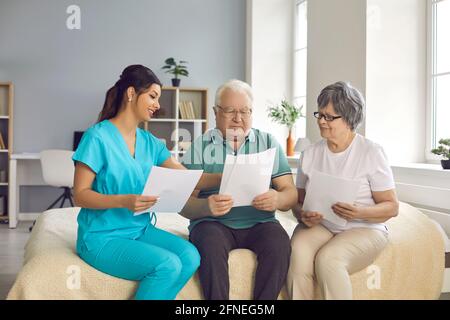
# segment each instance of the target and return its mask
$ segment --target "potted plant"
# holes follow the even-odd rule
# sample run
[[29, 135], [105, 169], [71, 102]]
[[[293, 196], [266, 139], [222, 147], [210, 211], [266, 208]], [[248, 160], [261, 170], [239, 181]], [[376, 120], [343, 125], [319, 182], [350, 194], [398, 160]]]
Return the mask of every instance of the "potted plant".
[[440, 161], [443, 169], [450, 169], [450, 139], [441, 139], [439, 142], [439, 147], [431, 150], [432, 153], [444, 157], [444, 159]]
[[303, 106], [297, 107], [293, 104], [289, 103], [287, 100], [283, 99], [279, 105], [272, 106], [268, 108], [269, 116], [274, 122], [284, 125], [288, 127], [289, 132], [286, 143], [286, 148], [287, 156], [293, 156], [294, 152], [295, 140], [292, 134], [292, 129], [296, 122], [300, 117], [305, 117], [302, 112]]
[[162, 67], [162, 69], [166, 69], [166, 73], [174, 74], [174, 78], [172, 78], [172, 85], [175, 87], [179, 87], [180, 83], [180, 79], [177, 77], [182, 76], [186, 76], [186, 78], [189, 74], [189, 73], [186, 66], [184, 65], [188, 63], [187, 61], [179, 61], [177, 64], [177, 61], [173, 58], [172, 57], [165, 60], [165, 66]]

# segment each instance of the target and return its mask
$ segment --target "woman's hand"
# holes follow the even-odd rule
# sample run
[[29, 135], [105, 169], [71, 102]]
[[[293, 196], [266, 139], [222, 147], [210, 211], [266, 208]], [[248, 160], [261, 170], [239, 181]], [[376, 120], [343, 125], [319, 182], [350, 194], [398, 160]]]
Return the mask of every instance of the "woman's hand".
[[323, 215], [322, 214], [318, 212], [304, 211], [302, 210], [300, 213], [300, 218], [303, 223], [310, 228], [318, 224], [322, 221], [323, 217]]
[[338, 203], [334, 204], [332, 207], [333, 212], [340, 217], [350, 221], [350, 220], [359, 219], [361, 218], [361, 214], [360, 207], [357, 207], [351, 204], [338, 202]]
[[138, 212], [146, 210], [150, 208], [154, 205], [155, 205], [159, 198], [160, 197], [154, 196], [145, 196], [130, 194], [132, 195], [124, 195], [122, 201], [122, 207], [126, 208], [131, 211], [134, 212]]
[[212, 216], [217, 217], [222, 216], [228, 213], [231, 209], [233, 205], [233, 200], [231, 196], [227, 195], [222, 195], [216, 194], [208, 197], [208, 205], [211, 212]]
[[269, 191], [258, 196], [254, 198], [252, 202], [252, 206], [259, 210], [268, 211], [272, 212], [273, 211], [277, 210], [278, 202], [278, 193], [275, 189], [270, 189]]

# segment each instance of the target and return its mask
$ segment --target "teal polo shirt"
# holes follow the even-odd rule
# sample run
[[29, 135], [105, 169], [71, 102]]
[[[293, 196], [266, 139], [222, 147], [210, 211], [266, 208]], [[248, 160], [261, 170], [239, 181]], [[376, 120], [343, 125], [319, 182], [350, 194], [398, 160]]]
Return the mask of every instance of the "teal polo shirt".
[[[244, 142], [236, 153], [230, 144], [224, 140], [220, 130], [216, 128], [208, 131], [193, 142], [190, 148], [181, 160], [184, 166], [189, 169], [202, 170], [207, 173], [222, 173], [224, 166], [226, 155], [249, 154], [261, 152], [271, 148], [276, 148], [276, 154], [271, 179], [292, 173], [282, 149], [276, 139], [269, 133], [263, 132], [257, 129], [251, 129]], [[218, 217], [206, 217], [190, 221], [189, 229], [190, 231], [199, 223], [203, 221], [216, 221], [234, 229], [240, 229], [249, 228], [259, 223], [270, 222], [278, 222], [275, 217], [275, 212], [271, 212], [259, 210], [251, 206], [233, 207], [228, 214]], [[206, 198], [212, 194], [218, 194], [219, 188], [207, 190], [201, 190], [199, 197]]]

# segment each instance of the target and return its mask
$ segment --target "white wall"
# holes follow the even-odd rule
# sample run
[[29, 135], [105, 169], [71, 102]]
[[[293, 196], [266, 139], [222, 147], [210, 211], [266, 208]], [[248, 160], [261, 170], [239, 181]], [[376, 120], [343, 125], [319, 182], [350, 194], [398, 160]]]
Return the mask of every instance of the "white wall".
[[[427, 41], [426, 0], [310, 0], [308, 4], [308, 43], [306, 135], [313, 143], [321, 138], [312, 112], [316, 109], [316, 99], [321, 90], [327, 85], [340, 80], [349, 81], [363, 93], [367, 100], [366, 119], [358, 131], [384, 147], [391, 163], [424, 162], [426, 133], [426, 62]], [[283, 97], [291, 98], [291, 86], [293, 62], [292, 58], [294, 18], [294, 0], [247, 0], [247, 62], [246, 79], [252, 84], [255, 91], [255, 126], [273, 132], [283, 145], [287, 132], [285, 128], [274, 124], [268, 119], [266, 109], [269, 101], [277, 101]]]
[[[164, 60], [170, 56], [188, 61], [189, 77], [180, 80], [183, 87], [202, 87], [209, 89], [209, 108], [212, 104], [214, 93], [218, 86], [230, 78], [245, 79], [245, 2], [241, 0], [145, 0], [125, 1], [91, 0], [65, 1], [43, 0], [37, 1], [15, 0], [11, 1], [0, 1], [0, 81], [12, 81], [15, 86], [14, 127], [14, 152], [36, 152], [51, 148], [72, 149], [73, 131], [84, 130], [95, 122], [102, 106], [106, 90], [114, 84], [125, 67], [130, 64], [140, 63], [149, 67], [158, 75], [165, 85], [170, 85], [171, 76], [161, 70]], [[68, 30], [66, 26], [67, 7], [75, 2], [81, 9], [81, 30]], [[209, 125], [214, 125], [213, 111], [209, 109]]]
[[387, 153], [391, 163], [406, 162], [426, 162], [424, 157], [426, 130], [426, 51], [427, 47], [426, 36], [426, 0], [368, 0], [367, 45], [367, 60], [366, 91], [367, 105], [366, 136], [382, 145]]
[[[183, 87], [204, 87], [209, 89], [209, 126], [215, 125], [214, 116], [211, 109], [215, 91], [219, 85], [231, 78], [245, 79], [245, 2], [241, 0], [143, 0], [127, 1], [89, 0], [65, 1], [44, 0], [34, 1], [22, 0], [6, 1], [0, 0], [0, 81], [12, 81], [15, 86], [14, 123], [14, 153], [25, 152], [38, 152], [44, 149], [72, 149], [73, 131], [84, 130], [95, 122], [102, 106], [106, 90], [114, 84], [124, 67], [130, 64], [141, 63], [150, 67], [161, 79], [165, 85], [169, 85], [171, 76], [161, 70], [164, 60], [170, 56], [189, 61], [190, 77], [180, 80]], [[45, 187], [25, 187], [31, 191], [22, 198], [21, 212], [44, 210], [58, 196], [59, 190]], [[81, 10], [81, 30], [68, 30], [66, 26], [67, 8], [71, 4], [77, 4]]]
[[[366, 64], [366, 1], [356, 0], [313, 0], [308, 2], [308, 41], [307, 94], [307, 123], [306, 136], [313, 142], [320, 140], [320, 134], [315, 119], [312, 114], [317, 107], [316, 100], [319, 93], [326, 85], [342, 80], [350, 82], [365, 94]], [[364, 126], [359, 131], [364, 134]]]
[[275, 136], [284, 148], [288, 130], [282, 126], [274, 124], [267, 116], [267, 107], [272, 103], [276, 103], [285, 98], [292, 99], [293, 37], [294, 3], [290, 0], [247, 0], [247, 59], [246, 80], [252, 86], [254, 93], [254, 122], [253, 126], [259, 129], [270, 132]]

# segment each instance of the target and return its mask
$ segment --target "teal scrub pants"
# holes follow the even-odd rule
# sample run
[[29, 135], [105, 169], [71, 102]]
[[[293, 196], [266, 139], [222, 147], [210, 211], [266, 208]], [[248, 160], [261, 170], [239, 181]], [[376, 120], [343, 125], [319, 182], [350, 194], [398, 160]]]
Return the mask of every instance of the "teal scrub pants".
[[83, 260], [98, 270], [113, 276], [129, 280], [140, 281], [135, 296], [136, 300], [170, 300], [175, 299], [178, 293], [196, 271], [200, 264], [200, 256], [194, 245], [178, 236], [149, 225], [143, 234], [135, 240], [116, 238], [108, 241], [98, 249], [89, 251], [85, 250], [85, 246], [81, 246], [78, 253]]

